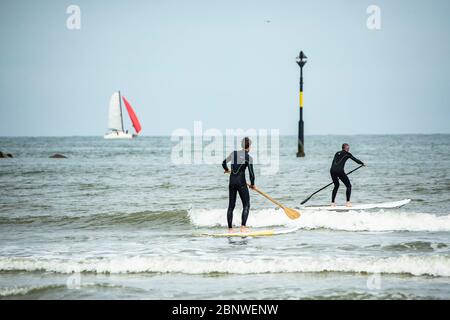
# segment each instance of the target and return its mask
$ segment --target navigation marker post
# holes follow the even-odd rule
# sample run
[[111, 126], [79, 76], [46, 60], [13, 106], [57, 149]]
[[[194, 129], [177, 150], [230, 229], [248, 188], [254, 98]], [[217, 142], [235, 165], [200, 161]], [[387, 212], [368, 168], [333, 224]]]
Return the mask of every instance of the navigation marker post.
[[298, 146], [297, 157], [303, 157], [305, 156], [304, 147], [304, 133], [303, 110], [303, 66], [306, 64], [307, 60], [307, 56], [302, 52], [304, 51], [300, 51], [299, 55], [296, 59], [296, 63], [299, 65], [300, 69], [300, 86], [299, 97], [300, 115], [298, 135]]

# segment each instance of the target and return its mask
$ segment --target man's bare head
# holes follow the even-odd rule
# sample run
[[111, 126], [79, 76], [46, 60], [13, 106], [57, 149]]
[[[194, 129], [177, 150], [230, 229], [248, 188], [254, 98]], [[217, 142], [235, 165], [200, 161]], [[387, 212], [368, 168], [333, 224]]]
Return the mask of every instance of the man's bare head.
[[348, 152], [349, 152], [350, 147], [348, 143], [344, 143], [343, 145], [342, 143], [342, 150]]

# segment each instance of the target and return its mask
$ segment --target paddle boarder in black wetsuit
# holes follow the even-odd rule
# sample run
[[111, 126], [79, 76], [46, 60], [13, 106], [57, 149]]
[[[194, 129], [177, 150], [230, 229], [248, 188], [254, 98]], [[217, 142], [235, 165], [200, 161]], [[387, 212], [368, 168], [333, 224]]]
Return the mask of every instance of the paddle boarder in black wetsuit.
[[337, 152], [334, 157], [330, 170], [330, 172], [334, 185], [332, 193], [332, 201], [331, 206], [334, 207], [336, 195], [339, 187], [339, 179], [345, 184], [346, 188], [346, 206], [351, 208], [350, 196], [351, 198], [351, 189], [352, 187], [348, 177], [347, 176], [344, 171], [344, 167], [347, 160], [350, 159], [361, 165], [364, 165], [364, 163], [358, 159], [353, 156], [349, 151], [350, 147], [346, 142], [342, 146], [342, 151]]
[[[234, 231], [232, 227], [233, 213], [235, 206], [237, 193], [239, 193], [243, 207], [240, 232], [248, 232], [249, 230], [246, 226], [246, 222], [248, 217], [250, 206], [250, 198], [245, 175], [246, 169], [248, 166], [250, 178], [250, 188], [254, 189], [255, 177], [253, 166], [253, 160], [249, 153], [251, 145], [251, 140], [246, 136], [241, 143], [243, 149], [239, 151], [234, 151], [223, 161], [222, 166], [226, 173], [230, 173], [229, 188], [229, 202], [227, 214], [227, 219], [229, 231], [230, 233]], [[231, 172], [226, 164], [231, 161]]]

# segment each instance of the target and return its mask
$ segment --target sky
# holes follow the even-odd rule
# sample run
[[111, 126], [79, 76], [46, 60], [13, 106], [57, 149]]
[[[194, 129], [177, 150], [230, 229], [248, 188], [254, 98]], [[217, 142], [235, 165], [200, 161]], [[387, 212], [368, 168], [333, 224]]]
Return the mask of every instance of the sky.
[[[296, 1], [197, 0], [175, 1], [62, 0], [46, 1], [1, 0], [0, 5], [0, 32], [2, 43], [0, 54], [0, 94], [0, 136], [44, 136], [103, 135], [107, 130], [107, 114], [110, 95], [118, 89], [132, 104], [141, 122], [143, 135], [169, 135], [177, 128], [193, 129], [194, 121], [202, 121], [204, 128], [233, 129], [279, 129], [281, 135], [296, 134], [299, 114], [298, 97], [299, 68], [294, 59], [302, 49], [309, 58], [304, 70], [304, 108], [305, 134], [367, 134], [450, 133], [450, 1], [403, 1], [362, 0]], [[81, 28], [76, 30], [67, 29], [68, 5], [78, 5], [81, 11]], [[369, 4], [380, 7], [381, 30], [370, 30], [366, 24], [369, 15], [366, 11]], [[125, 127], [132, 128], [127, 118]]]

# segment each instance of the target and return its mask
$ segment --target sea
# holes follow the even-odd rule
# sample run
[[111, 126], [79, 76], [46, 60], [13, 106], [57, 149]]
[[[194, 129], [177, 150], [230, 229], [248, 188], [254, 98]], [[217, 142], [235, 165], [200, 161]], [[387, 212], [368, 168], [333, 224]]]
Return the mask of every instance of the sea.
[[[263, 173], [262, 166], [255, 164], [256, 186], [284, 205], [300, 211], [301, 217], [291, 221], [280, 208], [252, 190], [248, 226], [253, 230], [274, 230], [288, 233], [264, 237], [243, 237], [221, 238], [201, 234], [226, 232], [226, 212], [228, 201], [228, 176], [224, 174], [220, 163], [174, 163], [172, 150], [176, 144], [170, 137], [140, 137], [127, 141], [112, 141], [97, 137], [0, 137], [0, 151], [13, 154], [14, 158], [0, 159], [0, 299], [308, 299], [450, 299], [450, 134], [431, 135], [397, 135], [305, 136], [305, 158], [296, 158], [297, 140], [295, 136], [281, 136], [279, 142], [279, 167], [275, 173]], [[368, 164], [349, 176], [353, 186], [352, 201], [354, 205], [411, 199], [410, 203], [400, 208], [345, 211], [341, 212], [304, 209], [300, 204], [308, 195], [330, 182], [329, 168], [334, 154], [345, 141], [350, 144], [353, 155]], [[305, 205], [329, 205], [332, 191], [330, 187], [311, 198]], [[239, 228], [242, 205], [238, 199], [233, 221]], [[345, 204], [345, 187], [341, 185], [337, 198], [338, 205]], [[346, 166], [347, 172], [358, 166], [349, 159]], [[55, 153], [66, 155], [65, 159], [48, 158]]]

